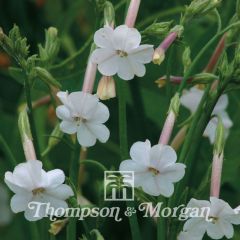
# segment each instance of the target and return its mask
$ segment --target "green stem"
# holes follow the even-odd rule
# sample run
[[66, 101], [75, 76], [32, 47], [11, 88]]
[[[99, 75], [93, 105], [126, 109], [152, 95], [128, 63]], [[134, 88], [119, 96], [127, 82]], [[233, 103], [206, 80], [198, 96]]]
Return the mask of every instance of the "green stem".
[[30, 228], [31, 239], [38, 240], [40, 240], [40, 237], [37, 224], [36, 222], [29, 222]]
[[29, 81], [27, 74], [24, 75], [26, 75], [25, 80], [25, 92], [27, 104], [28, 109], [28, 113], [30, 125], [31, 131], [33, 138], [33, 142], [36, 154], [37, 159], [40, 159], [41, 155], [40, 151], [39, 146], [36, 129], [35, 119], [34, 119], [32, 103], [31, 92]]
[[[70, 181], [72, 182], [74, 186], [77, 186], [78, 182], [78, 175], [79, 163], [80, 151], [80, 147], [76, 138], [75, 149], [76, 150], [74, 150], [70, 165], [69, 174]], [[77, 219], [75, 218], [70, 218], [69, 221], [69, 223], [67, 227], [67, 240], [76, 240], [77, 238], [76, 233]]]
[[128, 158], [128, 148], [127, 129], [127, 125], [126, 106], [126, 82], [120, 79], [116, 79], [118, 80], [117, 82], [118, 100], [119, 109], [118, 107], [119, 115], [119, 133], [120, 151], [122, 160], [124, 160]]
[[81, 159], [80, 164], [83, 164], [95, 166], [103, 171], [103, 172], [107, 171], [107, 169], [104, 165], [99, 162], [92, 160], [82, 160]]
[[[127, 131], [127, 127], [126, 106], [126, 95], [125, 97], [126, 89], [126, 82], [120, 79], [117, 79], [118, 100], [119, 108], [119, 129], [120, 149], [122, 161], [123, 160], [128, 158], [128, 146]], [[135, 240], [141, 240], [141, 236], [138, 222], [136, 214], [131, 215], [133, 216], [129, 216], [129, 220], [131, 231], [132, 239]], [[134, 201], [126, 201], [126, 205], [131, 208], [135, 208], [134, 203]]]
[[10, 148], [6, 142], [2, 135], [0, 135], [0, 144], [2, 149], [5, 154], [7, 159], [8, 159], [10, 164], [11, 164], [12, 167], [15, 167], [17, 164], [17, 162]]
[[84, 52], [87, 47], [91, 44], [93, 36], [91, 35], [87, 40], [83, 46], [79, 50], [75, 52], [76, 53], [66, 59], [60, 63], [50, 67], [50, 70], [55, 70], [63, 67], [68, 64]]
[[[165, 240], [166, 238], [166, 219], [163, 217], [159, 216], [157, 219], [157, 239], [160, 240]], [[162, 202], [163, 204], [162, 208], [165, 208], [166, 206], [166, 201], [164, 197], [160, 196], [158, 199], [159, 201], [157, 202]]]
[[182, 80], [178, 90], [179, 95], [181, 96], [182, 92], [185, 87], [187, 83], [188, 78], [192, 75], [195, 69], [195, 68], [198, 64], [203, 56], [206, 52], [219, 37], [232, 28], [236, 26], [240, 25], [240, 24], [239, 20], [238, 22], [232, 24], [227, 27], [218, 33], [213, 37], [209, 41], [202, 49], [195, 58], [190, 68], [186, 73], [183, 78], [183, 80]]

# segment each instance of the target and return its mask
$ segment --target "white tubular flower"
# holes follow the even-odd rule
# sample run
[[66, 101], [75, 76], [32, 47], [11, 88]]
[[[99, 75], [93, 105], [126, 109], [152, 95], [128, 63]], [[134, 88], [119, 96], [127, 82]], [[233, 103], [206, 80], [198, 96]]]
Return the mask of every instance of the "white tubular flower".
[[[190, 110], [191, 113], [194, 113], [196, 111], [199, 104], [203, 95], [204, 91], [196, 87], [192, 87], [192, 88], [184, 93], [180, 100], [181, 104], [185, 107]], [[226, 113], [226, 109], [228, 105], [228, 96], [224, 93], [219, 99], [211, 115], [215, 115], [221, 117], [225, 130], [225, 135], [227, 139], [229, 132], [229, 131], [233, 124], [227, 112]], [[218, 121], [217, 117], [213, 117], [209, 122], [205, 130], [203, 136], [208, 137], [212, 145], [214, 142], [215, 136], [215, 132], [217, 127]]]
[[125, 80], [129, 80], [133, 79], [135, 75], [139, 77], [144, 77], [146, 70], [144, 64], [151, 62], [154, 50], [153, 49], [153, 45], [140, 45], [141, 41], [141, 36], [137, 29], [129, 27], [125, 25], [121, 25], [113, 30], [111, 27], [107, 26], [98, 30], [94, 36], [94, 41], [98, 48], [92, 53], [91, 59], [93, 62], [98, 64], [98, 69], [103, 75], [108, 76], [112, 76], [117, 73], [119, 77]]
[[8, 224], [11, 220], [12, 216], [9, 206], [8, 199], [9, 201], [9, 196], [7, 191], [5, 187], [1, 184], [0, 185], [0, 217], [0, 226], [3, 226]]
[[[46, 212], [46, 204], [49, 203], [51, 207], [55, 209], [60, 208], [66, 209], [68, 206], [66, 200], [70, 197], [74, 195], [73, 190], [67, 185], [62, 183], [65, 181], [65, 176], [63, 171], [59, 169], [52, 170], [47, 172], [42, 169], [42, 163], [37, 160], [31, 160], [24, 163], [22, 163], [16, 166], [13, 172], [5, 172], [5, 182], [10, 189], [15, 193], [11, 200], [11, 208], [14, 213], [23, 212], [26, 219], [30, 221], [35, 221], [41, 219], [49, 214], [49, 215], [53, 215], [49, 212]], [[28, 205], [32, 202], [45, 203], [39, 209], [37, 212], [37, 206]]]
[[157, 196], [162, 195], [166, 197], [170, 197], [174, 191], [174, 187], [173, 183], [177, 182], [182, 179], [185, 173], [185, 165], [181, 163], [176, 163], [177, 156], [173, 148], [167, 145], [162, 145], [158, 144], [151, 147], [150, 141], [146, 140], [145, 142], [137, 142], [132, 145], [130, 152], [131, 159], [122, 162], [119, 167], [120, 171], [134, 171], [134, 187], [142, 187], [143, 191], [150, 195]]
[[[233, 224], [238, 225], [240, 224], [240, 214], [238, 214], [230, 207], [228, 203], [222, 200], [215, 197], [210, 197], [210, 201], [191, 199], [187, 206], [189, 208], [193, 211], [193, 209], [198, 209], [199, 216], [195, 216], [186, 221], [183, 228], [183, 232], [181, 232], [179, 236], [179, 240], [185, 238], [180, 238], [185, 234], [191, 238], [188, 239], [203, 239], [204, 234], [207, 233], [208, 236], [213, 239], [220, 239], [224, 237], [228, 239], [232, 238], [234, 234]], [[191, 217], [191, 214], [188, 215]]]
[[97, 96], [87, 93], [81, 92], [75, 92], [68, 94], [68, 92], [58, 92], [57, 95], [61, 101], [64, 105], [57, 107], [56, 111], [57, 117], [61, 119], [60, 129], [65, 133], [69, 134], [73, 134], [77, 133], [77, 138], [80, 145], [84, 147], [88, 147], [92, 146], [96, 143], [96, 139], [104, 143], [109, 139], [110, 133], [107, 127], [103, 124], [108, 120], [109, 116], [109, 111], [107, 107], [103, 103], [99, 102]]

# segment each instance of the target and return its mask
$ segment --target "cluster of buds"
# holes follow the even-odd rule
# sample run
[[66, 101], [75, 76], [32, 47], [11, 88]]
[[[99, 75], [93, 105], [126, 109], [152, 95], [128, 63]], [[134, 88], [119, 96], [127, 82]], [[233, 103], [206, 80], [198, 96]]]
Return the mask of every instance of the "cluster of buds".
[[38, 46], [39, 50], [39, 54], [41, 61], [42, 61], [47, 64], [53, 61], [57, 55], [59, 51], [60, 47], [60, 41], [58, 37], [58, 30], [52, 26], [45, 31], [45, 44], [43, 47], [40, 43]]
[[193, 18], [200, 17], [208, 13], [217, 7], [221, 2], [221, 0], [193, 0], [186, 8], [185, 13], [182, 18], [181, 21], [182, 24], [186, 24], [185, 23]]
[[172, 23], [172, 21], [167, 21], [169, 22], [155, 22], [146, 28], [142, 33], [143, 35], [147, 35], [157, 37], [162, 37], [166, 36], [169, 31], [170, 31], [170, 27]]

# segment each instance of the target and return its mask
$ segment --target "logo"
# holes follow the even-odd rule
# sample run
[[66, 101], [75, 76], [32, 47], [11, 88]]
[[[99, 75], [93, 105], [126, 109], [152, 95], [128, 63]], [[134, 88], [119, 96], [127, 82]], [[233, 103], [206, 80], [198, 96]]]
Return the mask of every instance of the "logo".
[[104, 174], [104, 200], [107, 201], [133, 201], [134, 199], [134, 172], [132, 171], [105, 171]]

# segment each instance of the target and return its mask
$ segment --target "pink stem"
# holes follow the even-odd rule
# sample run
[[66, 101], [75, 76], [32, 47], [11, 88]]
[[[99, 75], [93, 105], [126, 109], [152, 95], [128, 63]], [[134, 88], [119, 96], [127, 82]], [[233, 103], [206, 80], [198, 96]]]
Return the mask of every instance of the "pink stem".
[[97, 64], [93, 63], [90, 58], [88, 61], [87, 68], [85, 74], [82, 90], [84, 92], [88, 93], [92, 93], [93, 89], [96, 76], [97, 68]]
[[25, 157], [27, 161], [32, 160], [36, 160], [36, 158], [37, 160], [35, 151], [34, 146], [32, 140], [31, 140], [27, 137], [24, 139], [23, 146]]
[[160, 136], [159, 143], [160, 144], [167, 145], [170, 139], [173, 129], [176, 118], [175, 113], [173, 111], [169, 111], [171, 112], [169, 113], [165, 122]]
[[178, 34], [177, 32], [171, 32], [163, 41], [156, 50], [164, 50], [164, 52], [168, 49], [175, 40], [177, 38]]
[[136, 20], [139, 9], [140, 4], [140, 0], [131, 0], [128, 10], [127, 15], [125, 20], [125, 24], [129, 27], [131, 28], [134, 27]]
[[212, 168], [211, 185], [210, 194], [211, 196], [219, 198], [220, 193], [221, 179], [222, 170], [223, 158], [223, 152], [221, 155], [215, 154], [214, 153]]

